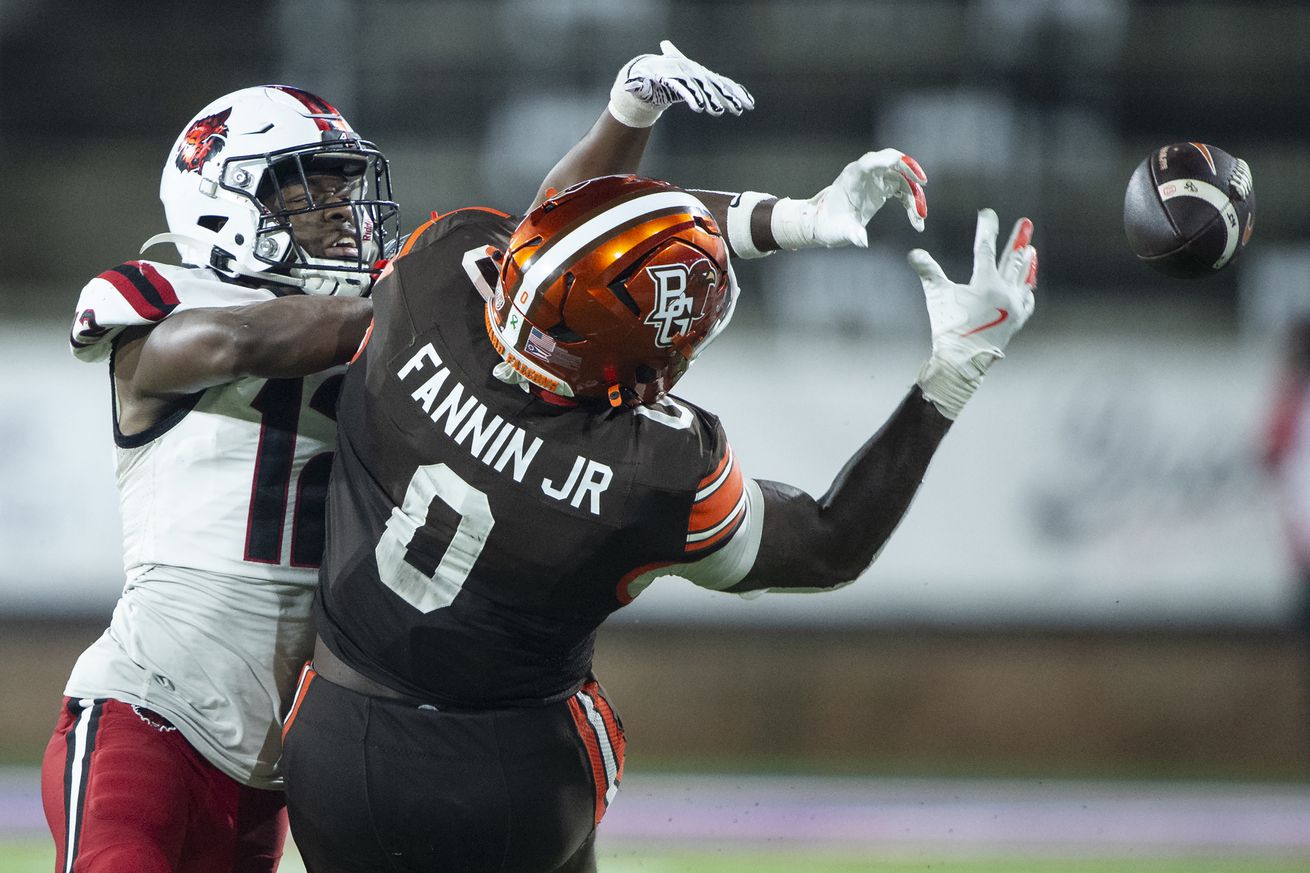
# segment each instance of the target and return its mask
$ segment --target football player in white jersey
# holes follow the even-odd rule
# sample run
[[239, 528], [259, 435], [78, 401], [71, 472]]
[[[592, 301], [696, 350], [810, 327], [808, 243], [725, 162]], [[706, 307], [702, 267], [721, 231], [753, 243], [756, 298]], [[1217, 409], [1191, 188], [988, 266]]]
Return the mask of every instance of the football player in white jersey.
[[[276, 868], [286, 833], [279, 769], [279, 722], [314, 639], [308, 615], [325, 533], [323, 507], [335, 433], [335, 399], [344, 366], [363, 340], [373, 312], [367, 291], [398, 239], [387, 160], [322, 99], [292, 86], [264, 86], [240, 90], [211, 102], [187, 124], [166, 157], [160, 191], [170, 230], [148, 241], [176, 245], [183, 267], [141, 260], [124, 263], [91, 279], [79, 296], [70, 341], [78, 359], [109, 364], [124, 539], [125, 587], [108, 629], [77, 661], [65, 689], [66, 698], [43, 762], [43, 799], [62, 871], [261, 871]], [[758, 195], [705, 194], [740, 255], [758, 256], [779, 248], [865, 244], [864, 225], [887, 199], [898, 199], [917, 227], [926, 213], [918, 165], [890, 148], [853, 162], [832, 185], [805, 201]], [[597, 126], [550, 172], [537, 197], [594, 175], [635, 171], [655, 120], [673, 102], [710, 114], [738, 114], [754, 105], [748, 91], [665, 46], [662, 55], [642, 55], [623, 67]]]
[[295, 87], [246, 88], [212, 101], [187, 124], [167, 155], [160, 188], [170, 231], [149, 241], [175, 244], [184, 267], [138, 260], [109, 269], [86, 284], [79, 299], [70, 343], [80, 360], [109, 362], [127, 581], [108, 630], [79, 658], [65, 687], [67, 698], [44, 761], [43, 797], [62, 870], [272, 870], [280, 856], [285, 827], [279, 776], [278, 716], [311, 637], [307, 612], [322, 549], [324, 496], [334, 437], [335, 394], [343, 365], [355, 351], [372, 315], [366, 295], [384, 250], [398, 233], [386, 159], [323, 100]]

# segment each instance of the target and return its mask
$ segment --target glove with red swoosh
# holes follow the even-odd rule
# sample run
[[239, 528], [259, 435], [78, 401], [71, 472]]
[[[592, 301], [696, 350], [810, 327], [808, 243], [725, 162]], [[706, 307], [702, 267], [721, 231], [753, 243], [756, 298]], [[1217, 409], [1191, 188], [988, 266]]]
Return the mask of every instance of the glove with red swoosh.
[[932, 334], [932, 355], [920, 370], [917, 381], [923, 393], [946, 417], [954, 420], [977, 388], [993, 360], [1004, 357], [1003, 350], [1013, 336], [1020, 330], [1033, 311], [1037, 269], [1037, 251], [1031, 244], [1034, 224], [1027, 218], [1019, 218], [999, 259], [995, 248], [999, 224], [995, 211], [984, 208], [978, 214], [974, 251], [974, 268], [968, 286], [951, 282], [933, 258], [924, 249], [911, 250], [907, 259], [920, 278], [926, 298]]

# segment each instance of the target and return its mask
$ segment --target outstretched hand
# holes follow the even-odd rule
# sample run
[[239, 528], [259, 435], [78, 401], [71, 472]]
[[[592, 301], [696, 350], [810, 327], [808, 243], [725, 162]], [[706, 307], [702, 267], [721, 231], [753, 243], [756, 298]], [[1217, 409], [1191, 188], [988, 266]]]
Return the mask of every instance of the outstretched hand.
[[922, 187], [927, 181], [926, 174], [913, 158], [895, 149], [888, 148], [866, 154], [846, 166], [832, 184], [819, 193], [815, 223], [816, 242], [827, 247], [849, 244], [864, 248], [868, 246], [867, 223], [889, 199], [897, 199], [905, 209], [910, 222], [916, 230], [922, 232], [927, 214], [926, 197]]
[[733, 80], [712, 71], [682, 54], [669, 40], [660, 42], [661, 54], [643, 54], [631, 60], [620, 70], [612, 87], [609, 111], [620, 122], [630, 127], [648, 127], [654, 124], [664, 110], [675, 103], [684, 102], [691, 110], [717, 116], [726, 113], [737, 115], [754, 108], [754, 99], [748, 90]]
[[909, 252], [908, 261], [918, 275], [925, 293], [932, 334], [932, 356], [920, 372], [919, 383], [923, 392], [948, 418], [955, 418], [993, 361], [1004, 356], [1003, 350], [1034, 311], [1038, 259], [1036, 249], [1032, 246], [1033, 224], [1027, 217], [1017, 220], [1004, 250], [997, 256], [998, 217], [992, 209], [979, 211], [974, 244], [974, 265], [969, 285], [952, 282], [933, 258], [921, 248]]
[[927, 182], [926, 174], [913, 158], [895, 149], [888, 148], [865, 154], [845, 167], [833, 183], [806, 200], [783, 198], [775, 204], [771, 219], [771, 229], [779, 248], [793, 251], [818, 246], [831, 248], [852, 245], [863, 248], [868, 246], [867, 224], [888, 200], [894, 199], [901, 203], [916, 230], [922, 231], [927, 213], [926, 197], [922, 186]]

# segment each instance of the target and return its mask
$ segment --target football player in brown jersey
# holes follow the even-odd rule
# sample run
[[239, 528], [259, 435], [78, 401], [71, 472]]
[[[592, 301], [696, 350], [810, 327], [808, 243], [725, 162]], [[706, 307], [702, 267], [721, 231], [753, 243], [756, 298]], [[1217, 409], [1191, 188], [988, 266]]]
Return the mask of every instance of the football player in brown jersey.
[[[436, 870], [575, 873], [595, 869], [594, 836], [623, 776], [625, 739], [621, 722], [590, 668], [598, 625], [656, 580], [673, 575], [721, 591], [829, 590], [851, 582], [870, 564], [906, 511], [943, 436], [1033, 307], [1037, 268], [1031, 221], [1020, 219], [998, 257], [996, 213], [979, 211], [970, 283], [953, 283], [925, 251], [909, 253], [927, 299], [933, 346], [916, 382], [882, 427], [847, 461], [824, 496], [747, 476], [714, 414], [667, 393], [730, 320], [738, 294], [729, 254], [732, 233], [697, 196], [663, 182], [622, 174], [593, 179], [545, 196], [523, 221], [479, 207], [436, 216], [416, 232], [376, 286], [371, 332], [342, 386], [324, 563], [314, 611], [319, 638], [284, 727], [284, 763], [293, 833], [311, 871]], [[897, 154], [870, 159], [899, 178], [897, 199], [918, 214], [909, 165]]]

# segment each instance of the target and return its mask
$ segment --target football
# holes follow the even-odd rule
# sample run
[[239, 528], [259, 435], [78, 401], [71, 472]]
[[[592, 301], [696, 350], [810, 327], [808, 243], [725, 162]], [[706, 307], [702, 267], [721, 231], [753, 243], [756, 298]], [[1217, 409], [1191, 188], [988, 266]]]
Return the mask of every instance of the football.
[[1139, 260], [1165, 274], [1180, 278], [1196, 278], [1216, 273], [1230, 265], [1243, 250], [1252, 235], [1255, 200], [1251, 171], [1247, 163], [1213, 146], [1195, 141], [1161, 146], [1146, 157], [1131, 175], [1124, 197], [1124, 227], [1129, 246]]

